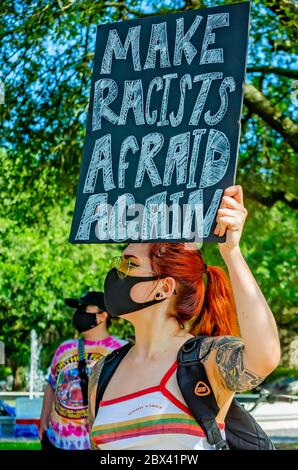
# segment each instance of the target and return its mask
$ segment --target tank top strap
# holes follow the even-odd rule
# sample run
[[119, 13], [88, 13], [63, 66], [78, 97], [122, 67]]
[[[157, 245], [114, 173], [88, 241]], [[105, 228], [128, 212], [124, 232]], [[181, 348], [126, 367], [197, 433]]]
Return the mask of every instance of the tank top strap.
[[160, 388], [163, 389], [165, 388], [166, 384], [177, 369], [178, 365], [178, 361], [176, 359], [175, 361], [167, 371], [163, 377], [162, 378], [160, 384]]
[[165, 374], [160, 383], [159, 389], [160, 391], [169, 401], [186, 414], [191, 415], [191, 413], [188, 407], [178, 399], [167, 389], [166, 385], [169, 380], [173, 374], [174, 374], [178, 367], [178, 362], [176, 359], [175, 361], [169, 369]]

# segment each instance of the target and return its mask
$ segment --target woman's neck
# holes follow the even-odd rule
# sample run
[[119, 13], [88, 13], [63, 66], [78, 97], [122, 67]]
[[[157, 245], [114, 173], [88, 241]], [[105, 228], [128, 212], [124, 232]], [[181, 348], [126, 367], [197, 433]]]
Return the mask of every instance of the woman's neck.
[[176, 353], [180, 347], [187, 339], [191, 337], [187, 330], [181, 329], [177, 321], [174, 317], [168, 317], [157, 312], [153, 314], [145, 312], [137, 312], [133, 318], [129, 318], [135, 329], [135, 344], [130, 354], [141, 360], [158, 359], [161, 354], [172, 353]]

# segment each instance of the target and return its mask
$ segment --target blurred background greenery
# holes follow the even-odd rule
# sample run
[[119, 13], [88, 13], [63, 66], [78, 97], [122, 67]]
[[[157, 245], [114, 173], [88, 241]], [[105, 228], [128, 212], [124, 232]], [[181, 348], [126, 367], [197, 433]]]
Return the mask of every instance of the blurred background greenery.
[[[5, 103], [0, 105], [0, 336], [6, 347], [6, 367], [0, 367], [0, 379], [13, 372], [15, 390], [24, 388], [24, 367], [28, 366], [30, 351], [30, 330], [35, 327], [42, 346], [41, 366], [47, 368], [56, 347], [64, 339], [74, 335], [71, 319], [72, 312], [64, 306], [64, 297], [79, 296], [87, 290], [102, 289], [110, 258], [120, 251], [120, 245], [71, 245], [68, 240], [85, 134], [85, 126], [97, 25], [155, 14], [162, 14], [224, 4], [233, 1], [164, 0], [147, 2], [134, 0], [120, 2], [88, 0], [1, 0], [0, 58], [0, 92], [5, 93]], [[283, 375], [297, 376], [298, 351], [297, 290], [297, 250], [295, 245], [297, 229], [297, 156], [298, 140], [297, 107], [298, 101], [297, 18], [298, 8], [295, 0], [254, 0], [252, 6], [249, 51], [244, 101], [237, 181], [244, 186], [245, 201], [249, 214], [242, 240], [243, 252], [273, 311], [278, 325], [282, 342], [282, 365], [268, 380]], [[208, 264], [223, 264], [216, 245], [207, 245], [203, 248]], [[112, 332], [124, 336], [131, 334], [128, 325], [123, 320], [112, 325]]]

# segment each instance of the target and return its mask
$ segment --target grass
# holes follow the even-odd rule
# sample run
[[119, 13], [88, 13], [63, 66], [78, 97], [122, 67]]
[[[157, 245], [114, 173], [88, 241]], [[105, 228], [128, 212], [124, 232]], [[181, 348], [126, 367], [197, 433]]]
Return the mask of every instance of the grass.
[[3, 450], [40, 450], [41, 446], [39, 441], [0, 441], [0, 451]]
[[[41, 449], [40, 442], [38, 441], [0, 441], [0, 451], [3, 450], [39, 450]], [[294, 442], [296, 443], [280, 443], [276, 444], [276, 448], [279, 450], [298, 450], [298, 442]]]
[[298, 450], [298, 442], [292, 442], [290, 443], [279, 443], [275, 444], [276, 449], [279, 450]]

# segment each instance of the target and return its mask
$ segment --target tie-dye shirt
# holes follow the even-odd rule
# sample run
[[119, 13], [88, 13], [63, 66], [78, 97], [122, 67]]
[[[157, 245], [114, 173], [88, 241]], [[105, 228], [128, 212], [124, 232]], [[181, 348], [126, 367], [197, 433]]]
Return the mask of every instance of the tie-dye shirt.
[[[58, 448], [68, 450], [80, 450], [89, 449], [90, 445], [89, 437], [88, 416], [88, 407], [83, 405], [83, 399], [80, 384], [80, 379], [78, 369], [78, 340], [72, 339], [64, 342], [58, 347], [52, 361], [48, 381], [55, 393], [55, 399], [51, 413], [49, 426], [47, 430], [47, 435], [51, 443]], [[114, 350], [123, 346], [126, 342], [116, 337], [110, 336], [106, 338], [98, 341], [84, 340], [85, 350], [85, 356], [88, 374], [90, 376], [92, 368], [99, 359]]]

